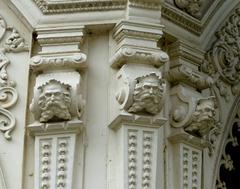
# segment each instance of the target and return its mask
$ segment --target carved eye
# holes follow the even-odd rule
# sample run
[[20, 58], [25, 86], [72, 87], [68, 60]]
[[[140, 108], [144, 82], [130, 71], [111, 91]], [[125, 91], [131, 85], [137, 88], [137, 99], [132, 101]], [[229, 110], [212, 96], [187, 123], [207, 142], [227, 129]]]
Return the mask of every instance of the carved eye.
[[55, 92], [54, 95], [56, 96], [60, 96], [62, 94], [59, 92]]
[[150, 89], [152, 87], [148, 85], [144, 85], [143, 88], [146, 89]]
[[51, 97], [51, 93], [45, 93], [46, 98], [47, 97]]

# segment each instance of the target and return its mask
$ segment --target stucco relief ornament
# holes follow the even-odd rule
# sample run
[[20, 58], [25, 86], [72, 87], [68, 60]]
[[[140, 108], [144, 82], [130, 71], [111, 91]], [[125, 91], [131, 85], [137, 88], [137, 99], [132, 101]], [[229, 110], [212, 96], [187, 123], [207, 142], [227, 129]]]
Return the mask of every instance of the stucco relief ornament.
[[11, 107], [17, 102], [18, 96], [17, 92], [15, 88], [15, 82], [9, 80], [8, 75], [6, 68], [10, 62], [3, 52], [0, 52], [0, 130], [4, 133], [4, 137], [9, 140], [10, 138], [11, 140], [11, 133], [12, 131], [15, 127], [16, 122], [15, 118], [10, 111], [6, 110]]
[[175, 4], [181, 9], [187, 10], [186, 11], [186, 12], [195, 17], [199, 17], [201, 13], [200, 10], [201, 10], [202, 0], [175, 0]]
[[237, 89], [239, 85], [240, 81], [240, 29], [239, 25], [240, 19], [240, 8], [238, 8], [230, 17], [225, 25], [216, 33], [217, 39], [210, 50], [206, 53], [206, 60], [202, 66], [203, 71], [211, 75], [216, 75], [216, 76], [220, 75], [220, 78], [224, 80], [228, 84], [232, 86], [232, 91], [236, 94], [238, 90]]
[[2, 17], [0, 15], [0, 41], [6, 31], [7, 25], [6, 27], [6, 23]]
[[216, 118], [215, 120], [216, 112], [215, 108], [216, 110], [214, 99], [216, 97], [208, 97], [210, 98], [205, 98], [199, 99], [197, 103], [196, 108], [192, 116], [192, 120], [191, 124], [184, 128], [186, 129], [183, 129], [187, 132], [197, 136], [202, 137], [208, 134], [210, 131], [211, 130], [216, 127]]
[[136, 81], [133, 94], [133, 103], [129, 109], [128, 111], [131, 113], [147, 113], [153, 115], [154, 115], [158, 114], [161, 110], [161, 103], [164, 91], [164, 87], [163, 85], [164, 83], [162, 79], [158, 77], [155, 73], [151, 73], [151, 74], [137, 78]]
[[23, 39], [15, 28], [12, 28], [12, 32], [8, 37], [5, 42], [4, 47], [6, 52], [19, 52], [23, 51], [28, 50], [28, 48], [25, 44], [25, 40]]
[[70, 120], [71, 118], [70, 110], [71, 102], [71, 86], [60, 82], [56, 80], [53, 79], [48, 82], [37, 88], [41, 91], [38, 101], [38, 103], [40, 111], [40, 117], [39, 121], [42, 122], [56, 121], [63, 120]]

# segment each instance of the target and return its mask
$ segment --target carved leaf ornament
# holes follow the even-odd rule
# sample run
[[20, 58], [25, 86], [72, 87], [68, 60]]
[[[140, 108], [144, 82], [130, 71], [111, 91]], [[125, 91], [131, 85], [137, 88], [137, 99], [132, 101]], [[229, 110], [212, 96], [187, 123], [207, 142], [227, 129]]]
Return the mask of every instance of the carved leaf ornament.
[[12, 139], [11, 138], [11, 132], [15, 127], [16, 122], [15, 118], [11, 112], [8, 109], [12, 107], [17, 102], [18, 96], [17, 92], [15, 88], [15, 82], [14, 82], [10, 80], [9, 79], [7, 71], [7, 66], [11, 63], [5, 54], [5, 53], [12, 52], [19, 52], [27, 50], [28, 48], [25, 44], [24, 40], [20, 35], [17, 30], [12, 27], [7, 27], [7, 25], [4, 19], [0, 16], [0, 39], [1, 41], [7, 30], [11, 30], [11, 34], [7, 37], [3, 44], [3, 46], [0, 50], [0, 131], [4, 132], [4, 137], [8, 140]]
[[204, 65], [202, 70], [212, 75], [213, 74], [219, 73], [222, 79], [226, 82], [231, 85], [235, 85], [239, 83], [240, 81], [240, 8], [237, 9], [236, 9], [233, 15], [231, 15], [228, 21], [216, 34], [216, 35], [218, 39], [213, 45], [212, 49], [208, 52], [206, 56], [207, 60]]
[[11, 137], [10, 132], [15, 128], [15, 124], [16, 122], [15, 118], [10, 111], [6, 110], [11, 107], [17, 102], [18, 96], [17, 92], [15, 88], [15, 84], [12, 80], [11, 82], [8, 78], [8, 75], [6, 69], [7, 66], [10, 62], [4, 54], [3, 52], [0, 52], [0, 130], [4, 133], [4, 137], [9, 140]]

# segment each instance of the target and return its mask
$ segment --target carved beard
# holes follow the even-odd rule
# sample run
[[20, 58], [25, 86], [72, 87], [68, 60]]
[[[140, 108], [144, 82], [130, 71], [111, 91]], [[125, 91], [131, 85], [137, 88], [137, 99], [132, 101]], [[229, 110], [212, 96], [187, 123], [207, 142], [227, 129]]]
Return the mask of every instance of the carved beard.
[[193, 115], [193, 117], [191, 125], [189, 127], [185, 128], [185, 132], [186, 131], [195, 135], [198, 136], [202, 137], [206, 135], [210, 130], [214, 128], [215, 124], [215, 121], [213, 116], [208, 115], [204, 113], [202, 114], [198, 112], [195, 112]]
[[148, 113], [155, 115], [155, 114], [159, 113], [160, 109], [161, 95], [159, 91], [157, 90], [155, 94], [151, 94], [150, 92], [140, 88], [141, 89], [137, 89], [135, 94], [134, 95], [134, 102], [132, 106], [130, 107], [129, 112], [143, 112], [144, 110]]
[[53, 100], [51, 97], [47, 97], [43, 95], [39, 97], [39, 104], [38, 102], [41, 111], [40, 122], [55, 121], [63, 120], [67, 120], [71, 119], [71, 115], [69, 111], [70, 103], [69, 101], [64, 100], [64, 98], [62, 97], [55, 97]]

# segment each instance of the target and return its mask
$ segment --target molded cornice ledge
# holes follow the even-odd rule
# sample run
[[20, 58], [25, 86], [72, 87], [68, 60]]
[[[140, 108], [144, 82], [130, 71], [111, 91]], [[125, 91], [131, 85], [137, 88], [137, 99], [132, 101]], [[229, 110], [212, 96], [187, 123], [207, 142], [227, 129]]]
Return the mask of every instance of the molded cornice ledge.
[[71, 68], [74, 69], [82, 69], [86, 68], [86, 64], [85, 64], [87, 57], [79, 48], [83, 44], [84, 38], [84, 26], [77, 27], [73, 27], [58, 27], [44, 28], [40, 28], [36, 30], [37, 38], [37, 43], [41, 48], [41, 52], [37, 55], [31, 58], [30, 66], [33, 71], [44, 71], [45, 69], [49, 70], [54, 69], [54, 70], [59, 69], [63, 70]]
[[137, 22], [129, 21], [122, 21], [115, 26], [113, 33], [113, 38], [116, 40], [117, 44], [115, 53], [111, 59], [110, 64], [115, 68], [120, 67], [126, 63], [136, 63], [153, 65], [158, 67], [162, 65], [168, 61], [168, 55], [157, 47], [157, 41], [161, 38], [162, 34], [162, 30], [163, 26], [159, 24], [153, 24]]

